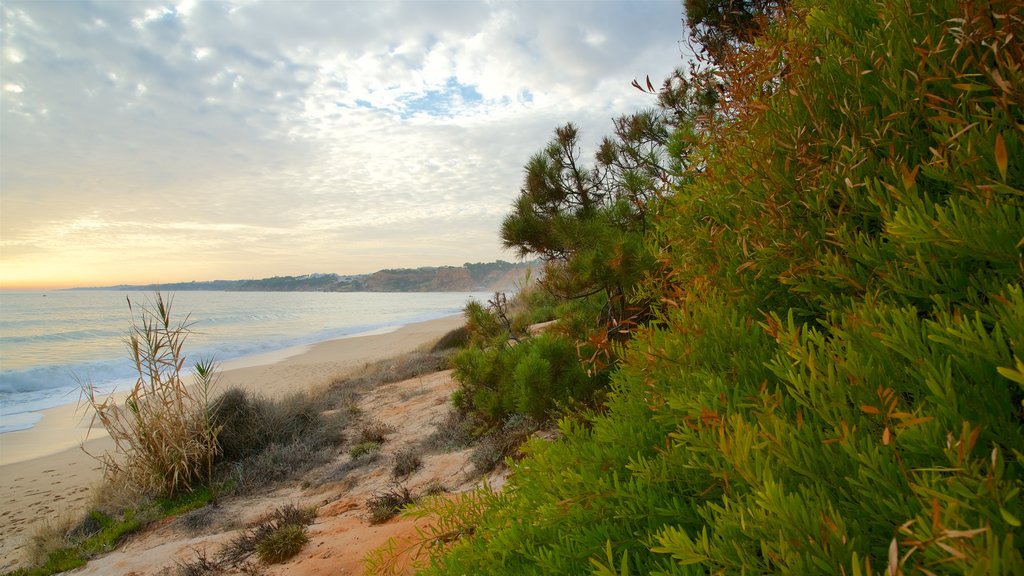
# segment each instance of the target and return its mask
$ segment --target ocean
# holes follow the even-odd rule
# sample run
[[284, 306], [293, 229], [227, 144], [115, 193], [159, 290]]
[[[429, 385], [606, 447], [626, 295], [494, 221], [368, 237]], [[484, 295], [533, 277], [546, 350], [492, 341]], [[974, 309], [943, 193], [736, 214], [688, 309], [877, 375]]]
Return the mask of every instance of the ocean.
[[[55, 291], [51, 292], [0, 292], [0, 433], [29, 428], [41, 418], [38, 410], [79, 401], [81, 383], [89, 382], [101, 391], [114, 390], [131, 385], [136, 378], [123, 341], [131, 321], [127, 298], [134, 304], [152, 302], [153, 294], [145, 292], [93, 291]], [[403, 325], [461, 313], [470, 298], [485, 302], [491, 293], [364, 293], [184, 291], [173, 294], [172, 320], [183, 320], [187, 314], [193, 330], [186, 341], [185, 352], [190, 361], [211, 358], [220, 363], [293, 348], [336, 338], [390, 329]]]

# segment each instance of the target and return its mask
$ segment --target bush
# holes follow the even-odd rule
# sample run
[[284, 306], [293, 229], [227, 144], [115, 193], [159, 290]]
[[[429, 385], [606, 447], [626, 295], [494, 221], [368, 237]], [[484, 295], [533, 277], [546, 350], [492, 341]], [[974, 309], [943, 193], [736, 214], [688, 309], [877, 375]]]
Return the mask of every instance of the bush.
[[209, 416], [209, 393], [215, 380], [214, 365], [208, 361], [194, 364], [195, 385], [181, 371], [186, 364], [184, 345], [192, 327], [187, 316], [179, 322], [172, 321], [173, 298], [157, 293], [152, 304], [135, 306], [129, 301], [132, 322], [126, 341], [138, 378], [122, 404], [117, 403], [115, 396], [99, 397], [94, 387], [87, 383], [82, 386], [83, 397], [94, 412], [91, 426], [100, 423], [114, 441], [117, 455], [106, 453], [97, 457], [103, 464], [107, 477], [156, 494], [172, 494], [190, 490], [195, 484], [211, 479], [213, 461], [217, 454], [216, 428]]
[[238, 566], [254, 554], [267, 563], [280, 562], [295, 555], [308, 540], [305, 527], [312, 523], [315, 517], [315, 510], [300, 508], [293, 505], [289, 505], [277, 509], [262, 518], [253, 526], [234, 538], [223, 547], [217, 556], [216, 565], [220, 567], [231, 566]]
[[386, 441], [387, 436], [395, 431], [394, 426], [375, 419], [364, 424], [361, 428], [357, 440], [359, 444], [374, 443], [380, 445]]
[[549, 418], [558, 406], [571, 401], [587, 402], [602, 383], [602, 379], [589, 377], [580, 364], [575, 345], [565, 337], [545, 332], [511, 347], [467, 348], [457, 353], [453, 358], [454, 376], [462, 384], [454, 401], [461, 410], [475, 412], [485, 423], [496, 425], [513, 413], [522, 413], [541, 420]]
[[673, 188], [656, 226], [663, 269], [644, 289], [661, 306], [657, 321], [626, 348], [605, 407], [595, 413], [561, 420], [559, 442], [530, 442], [503, 495], [479, 495], [486, 505], [457, 511], [467, 522], [450, 521], [443, 503], [433, 504], [448, 524], [468, 525], [443, 556], [434, 557], [423, 574], [912, 574], [1024, 574], [1021, 542], [1024, 479], [1024, 284], [1021, 279], [1024, 171], [1019, 97], [1024, 57], [1024, 5], [1010, 0], [824, 2], [795, 2], [772, 28], [718, 72], [725, 91], [721, 118], [704, 134], [687, 183]]
[[416, 450], [412, 448], [405, 448], [396, 452], [394, 456], [394, 463], [392, 469], [392, 478], [396, 480], [405, 478], [422, 468], [422, 459]]
[[460, 409], [459, 397], [457, 393], [451, 397], [455, 409], [450, 410], [444, 419], [424, 441], [424, 445], [427, 450], [447, 452], [462, 449], [473, 443], [477, 437], [475, 432], [479, 427], [479, 422], [467, 412]]
[[344, 441], [344, 432], [351, 417], [349, 412], [333, 410], [328, 397], [298, 394], [274, 401], [259, 397], [245, 390], [233, 388], [228, 390], [215, 401], [211, 417], [220, 430], [218, 437], [221, 455], [218, 459], [219, 470], [233, 479], [235, 491], [240, 493], [254, 490], [273, 482], [295, 477], [326, 462], [332, 457], [334, 449]]
[[537, 421], [527, 418], [512, 416], [505, 421], [502, 426], [486, 435], [474, 449], [470, 457], [470, 461], [476, 473], [483, 474], [489, 472], [503, 462], [506, 458], [517, 455], [520, 448], [530, 435], [538, 429]]
[[360, 443], [352, 447], [349, 452], [350, 456], [353, 460], [361, 458], [368, 455], [376, 454], [381, 449], [381, 444], [377, 442], [369, 441]]
[[469, 341], [469, 332], [464, 325], [445, 334], [431, 349], [432, 353], [447, 351], [464, 347]]
[[416, 501], [406, 486], [398, 484], [394, 484], [383, 492], [375, 494], [367, 501], [368, 517], [371, 524], [379, 524], [387, 521], [395, 516], [406, 506]]
[[267, 564], [280, 563], [296, 555], [309, 540], [305, 526], [293, 524], [288, 524], [278, 528], [257, 543], [256, 548], [256, 554], [261, 561]]

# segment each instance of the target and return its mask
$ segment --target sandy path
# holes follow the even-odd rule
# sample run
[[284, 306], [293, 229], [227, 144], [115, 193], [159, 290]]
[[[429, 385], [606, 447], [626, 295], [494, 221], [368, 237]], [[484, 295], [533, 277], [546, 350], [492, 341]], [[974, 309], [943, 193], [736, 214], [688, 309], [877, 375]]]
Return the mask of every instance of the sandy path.
[[[25, 560], [26, 540], [43, 522], [56, 522], [62, 517], [75, 517], [83, 512], [89, 504], [92, 490], [101, 479], [101, 470], [95, 461], [81, 451], [80, 446], [86, 436], [88, 420], [73, 404], [45, 411], [43, 419], [32, 429], [0, 434], [0, 571], [7, 571]], [[272, 397], [325, 385], [367, 364], [417, 349], [463, 324], [462, 316], [452, 316], [436, 320], [408, 325], [391, 332], [339, 339], [313, 345], [287, 357], [271, 358], [269, 364], [247, 366], [244, 361], [225, 365], [218, 385], [223, 389], [232, 386], [241, 386]], [[86, 447], [92, 452], [101, 453], [112, 445], [102, 432], [92, 431]]]

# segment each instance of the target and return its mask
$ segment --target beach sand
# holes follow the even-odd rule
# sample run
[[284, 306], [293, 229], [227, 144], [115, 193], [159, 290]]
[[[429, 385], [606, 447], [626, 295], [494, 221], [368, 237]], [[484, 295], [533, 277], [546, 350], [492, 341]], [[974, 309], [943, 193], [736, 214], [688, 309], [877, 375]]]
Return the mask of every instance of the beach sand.
[[[5, 572], [26, 561], [27, 539], [45, 522], [56, 522], [61, 518], [75, 518], [90, 505], [91, 493], [103, 477], [99, 464], [82, 450], [82, 445], [91, 453], [99, 454], [113, 446], [111, 440], [100, 430], [87, 431], [90, 417], [73, 404], [44, 411], [44, 418], [34, 428], [0, 435], [0, 570]], [[217, 387], [222, 390], [238, 385], [272, 398], [324, 386], [368, 364], [418, 349], [465, 323], [463, 317], [459, 315], [408, 325], [386, 333], [357, 336], [324, 342], [274, 355], [224, 364]]]

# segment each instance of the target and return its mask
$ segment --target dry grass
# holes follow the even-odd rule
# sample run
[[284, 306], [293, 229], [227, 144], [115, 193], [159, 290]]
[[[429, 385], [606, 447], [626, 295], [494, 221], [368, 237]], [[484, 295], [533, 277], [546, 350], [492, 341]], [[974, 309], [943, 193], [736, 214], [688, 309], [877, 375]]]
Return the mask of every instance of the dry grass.
[[115, 454], [105, 453], [95, 457], [103, 463], [107, 478], [157, 494], [173, 494], [189, 490], [197, 483], [210, 478], [214, 458], [217, 452], [216, 431], [209, 417], [209, 394], [215, 380], [214, 364], [207, 360], [194, 365], [194, 382], [184, 374], [186, 362], [184, 347], [191, 325], [187, 315], [180, 323], [172, 321], [172, 298], [157, 293], [150, 305], [133, 306], [129, 299], [132, 322], [126, 341], [138, 378], [122, 403], [114, 396], [102, 396], [89, 382], [82, 385], [83, 399], [95, 412], [90, 426], [101, 425], [115, 442]]
[[414, 448], [405, 448], [398, 451], [394, 454], [394, 462], [391, 473], [394, 480], [398, 480], [406, 478], [421, 468], [423, 464], [418, 450]]
[[[277, 558], [276, 554], [289, 550], [300, 539], [294, 534], [296, 530], [288, 527], [295, 526], [305, 537], [305, 527], [312, 523], [315, 516], [315, 510], [289, 505], [278, 509], [260, 519], [254, 526], [234, 538], [222, 549], [217, 558], [217, 564], [221, 566], [239, 566], [255, 553], [263, 559], [259, 551], [263, 545], [269, 558]], [[283, 532], [285, 536], [276, 536]], [[272, 544], [263, 544], [270, 540]], [[278, 537], [280, 541], [273, 543]], [[299, 550], [295, 549], [292, 555]]]
[[371, 524], [379, 524], [385, 522], [398, 514], [406, 505], [414, 503], [415, 499], [407, 487], [394, 482], [385, 492], [376, 493], [367, 501], [368, 519]]

